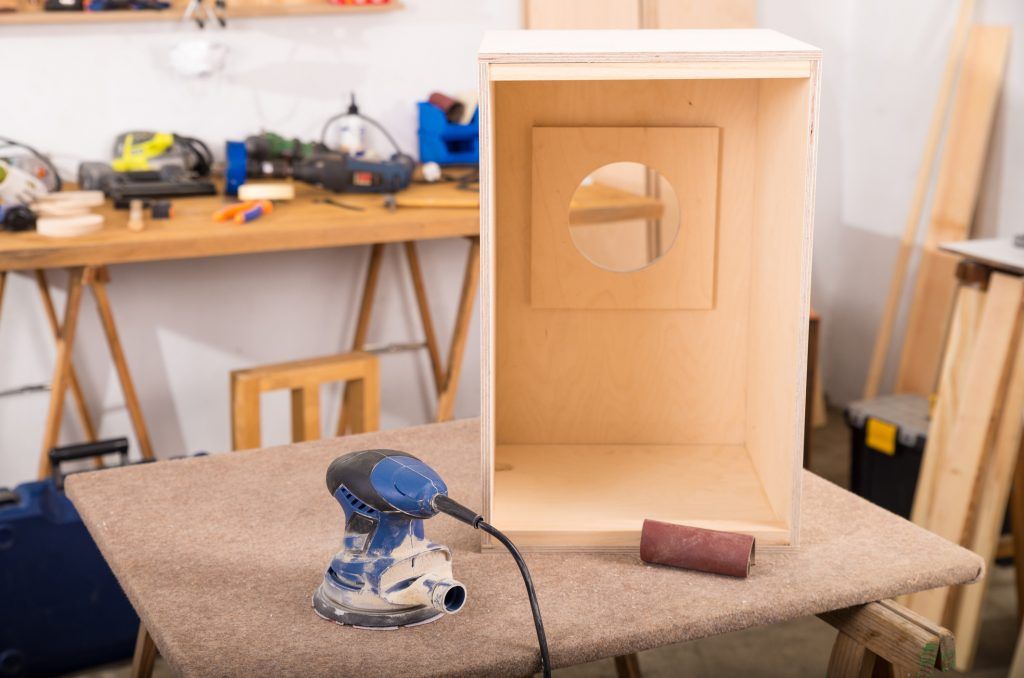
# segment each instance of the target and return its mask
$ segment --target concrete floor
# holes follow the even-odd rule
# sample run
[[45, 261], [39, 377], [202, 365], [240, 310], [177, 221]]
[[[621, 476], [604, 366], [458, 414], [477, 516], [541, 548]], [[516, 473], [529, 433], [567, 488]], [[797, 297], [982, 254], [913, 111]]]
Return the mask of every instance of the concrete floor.
[[[835, 630], [814, 616], [768, 627], [751, 629], [683, 644], [674, 645], [640, 653], [639, 659], [644, 678], [690, 676], [694, 677], [713, 676], [717, 678], [774, 676], [818, 678], [825, 675]], [[1015, 581], [1012, 568], [996, 566], [991, 573], [984, 607], [978, 652], [973, 670], [962, 675], [974, 678], [1002, 678], [1007, 675], [1017, 637]], [[812, 471], [844, 487], [849, 485], [849, 434], [840, 412], [832, 410], [826, 427], [815, 430], [813, 437]], [[554, 671], [559, 678], [615, 678], [616, 674], [612, 659]], [[78, 674], [76, 678], [128, 678], [130, 671], [127, 663]], [[165, 663], [158, 659], [155, 675], [161, 678], [174, 676]]]

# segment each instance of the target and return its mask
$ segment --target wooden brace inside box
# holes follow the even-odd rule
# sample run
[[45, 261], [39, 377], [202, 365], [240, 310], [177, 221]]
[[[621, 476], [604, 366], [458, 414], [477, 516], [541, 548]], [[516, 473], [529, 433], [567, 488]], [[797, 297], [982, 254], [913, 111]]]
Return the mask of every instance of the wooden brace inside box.
[[[520, 67], [515, 80], [485, 80], [485, 116], [484, 225], [484, 448], [486, 516], [528, 549], [634, 550], [644, 518], [754, 534], [762, 547], [796, 545], [805, 374], [817, 60], [805, 69], [769, 69], [762, 79], [749, 67], [732, 77], [634, 79], [635, 67], [618, 79], [528, 79]], [[680, 230], [669, 250], [647, 268], [622, 274], [597, 267], [577, 250], [568, 234], [569, 203], [580, 180], [599, 166], [616, 161], [639, 161], [658, 171], [672, 184], [680, 204]]]

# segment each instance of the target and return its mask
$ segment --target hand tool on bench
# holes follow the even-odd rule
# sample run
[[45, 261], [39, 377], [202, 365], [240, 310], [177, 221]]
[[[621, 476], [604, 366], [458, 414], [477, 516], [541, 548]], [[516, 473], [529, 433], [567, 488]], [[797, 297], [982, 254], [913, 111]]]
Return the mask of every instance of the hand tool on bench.
[[492, 535], [508, 549], [522, 572], [534, 618], [545, 677], [550, 676], [550, 660], [539, 607], [528, 568], [516, 548], [507, 537], [483, 520], [482, 516], [448, 497], [446, 484], [434, 470], [409, 453], [393, 450], [364, 450], [343, 455], [331, 462], [326, 475], [328, 491], [336, 498], [345, 515], [344, 549], [334, 556], [311, 602], [320, 617], [345, 625], [368, 628], [393, 628], [427, 623], [461, 610], [466, 600], [465, 586], [453, 579], [451, 550], [425, 539], [423, 521], [441, 512]]

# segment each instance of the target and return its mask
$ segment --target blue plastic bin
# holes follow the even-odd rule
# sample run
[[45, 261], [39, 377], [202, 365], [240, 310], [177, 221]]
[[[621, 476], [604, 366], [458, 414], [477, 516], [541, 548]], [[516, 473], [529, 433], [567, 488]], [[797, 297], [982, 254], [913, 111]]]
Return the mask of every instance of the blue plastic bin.
[[419, 120], [419, 154], [421, 162], [435, 162], [441, 165], [466, 164], [479, 164], [479, 133], [478, 110], [474, 112], [471, 121], [465, 125], [450, 123], [441, 109], [427, 102], [418, 102]]

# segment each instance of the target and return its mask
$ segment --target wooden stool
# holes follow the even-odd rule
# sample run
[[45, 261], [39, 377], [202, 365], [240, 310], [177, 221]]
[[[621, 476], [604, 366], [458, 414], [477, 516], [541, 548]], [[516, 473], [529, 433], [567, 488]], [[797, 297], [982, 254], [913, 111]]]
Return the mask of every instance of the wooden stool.
[[231, 372], [232, 422], [232, 449], [240, 450], [260, 447], [260, 393], [288, 388], [291, 392], [293, 443], [319, 439], [320, 433], [319, 386], [325, 383], [344, 381], [348, 386], [345, 392], [350, 393], [347, 430], [339, 433], [359, 433], [377, 430], [379, 426], [380, 384], [378, 358], [370, 353], [356, 351], [350, 353], [256, 367]]

